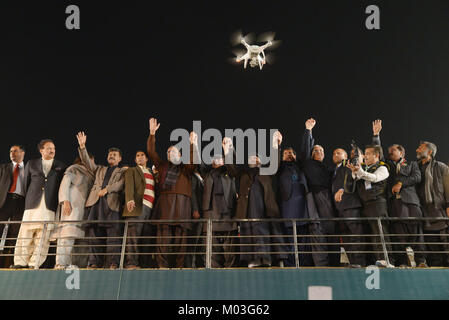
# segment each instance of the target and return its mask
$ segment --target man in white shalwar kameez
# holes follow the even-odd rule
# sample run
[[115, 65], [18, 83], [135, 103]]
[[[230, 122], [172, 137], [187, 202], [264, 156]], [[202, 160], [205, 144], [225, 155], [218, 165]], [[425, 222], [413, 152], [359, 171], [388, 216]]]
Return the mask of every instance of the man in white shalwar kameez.
[[48, 253], [49, 245], [49, 236], [55, 224], [48, 223], [44, 229], [44, 223], [28, 223], [35, 221], [51, 222], [55, 220], [55, 213], [58, 203], [58, 192], [60, 183], [64, 174], [65, 166], [62, 162], [54, 159], [55, 155], [55, 146], [52, 140], [47, 139], [40, 141], [38, 147], [43, 158], [39, 159], [30, 160], [25, 167], [25, 209], [21, 226], [19, 232], [14, 254], [14, 264], [13, 268], [27, 268], [25, 267], [39, 268], [45, 261]]

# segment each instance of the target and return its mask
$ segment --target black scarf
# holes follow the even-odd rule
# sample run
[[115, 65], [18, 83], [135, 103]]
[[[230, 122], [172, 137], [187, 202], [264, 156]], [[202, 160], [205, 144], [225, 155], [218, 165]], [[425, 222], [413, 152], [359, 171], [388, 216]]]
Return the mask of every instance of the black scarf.
[[168, 166], [168, 167], [165, 179], [163, 185], [163, 189], [171, 189], [176, 183], [180, 173], [180, 170], [178, 165], [174, 165], [170, 163]]

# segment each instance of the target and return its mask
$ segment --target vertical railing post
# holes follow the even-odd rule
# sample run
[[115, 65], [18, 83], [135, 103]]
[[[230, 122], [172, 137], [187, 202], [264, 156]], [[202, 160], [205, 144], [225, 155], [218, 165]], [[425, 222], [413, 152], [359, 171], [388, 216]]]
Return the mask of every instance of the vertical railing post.
[[34, 267], [34, 269], [39, 269], [40, 262], [42, 249], [44, 241], [44, 238], [46, 238], [47, 227], [47, 223], [43, 223], [43, 228], [41, 237], [39, 243], [37, 254], [36, 264]]
[[[9, 225], [10, 224], [6, 223], [3, 230], [0, 243], [0, 251], [3, 251], [6, 241], [8, 231], [9, 227]], [[11, 218], [9, 218], [8, 220], [9, 222]]]
[[299, 258], [298, 249], [297, 232], [297, 228], [296, 221], [294, 220], [292, 220], [293, 226], [294, 245], [295, 260], [295, 264], [296, 268], [299, 268]]
[[390, 265], [390, 263], [387, 250], [385, 239], [383, 231], [382, 223], [381, 222], [381, 218], [379, 217], [378, 216], [377, 221], [378, 225], [379, 233], [380, 236], [383, 249], [384, 257], [387, 264], [388, 265]]
[[124, 229], [124, 233], [122, 239], [122, 244], [120, 260], [120, 267], [119, 265], [120, 270], [123, 270], [125, 253], [127, 238], [128, 227], [129, 221], [127, 220], [126, 219]]
[[210, 269], [211, 268], [212, 248], [212, 222], [210, 218], [207, 221], [207, 230], [206, 249], [206, 269]]

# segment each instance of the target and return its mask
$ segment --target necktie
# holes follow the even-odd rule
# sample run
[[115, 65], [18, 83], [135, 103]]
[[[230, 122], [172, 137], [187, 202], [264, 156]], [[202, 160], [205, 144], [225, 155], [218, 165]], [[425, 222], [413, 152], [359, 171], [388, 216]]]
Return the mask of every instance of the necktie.
[[19, 164], [16, 164], [16, 165], [13, 172], [13, 181], [9, 191], [9, 193], [14, 193], [14, 192], [16, 189], [17, 181], [19, 174]]

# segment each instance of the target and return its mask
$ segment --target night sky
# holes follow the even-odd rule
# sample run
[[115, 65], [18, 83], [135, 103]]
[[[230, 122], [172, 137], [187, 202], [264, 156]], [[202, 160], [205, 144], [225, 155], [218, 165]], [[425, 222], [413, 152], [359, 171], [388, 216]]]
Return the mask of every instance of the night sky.
[[[87, 149], [96, 155], [96, 162], [105, 163], [106, 150], [113, 145], [124, 150], [124, 163], [131, 164], [136, 150], [145, 149], [149, 117], [157, 117], [162, 123], [157, 135], [158, 149], [164, 158], [171, 130], [178, 128], [192, 129], [192, 120], [201, 120], [203, 129], [212, 128], [279, 128], [284, 136], [284, 144], [299, 148], [299, 140], [306, 118], [313, 117], [318, 121], [313, 132], [316, 142], [325, 147], [326, 161], [331, 162], [331, 151], [339, 145], [348, 149], [352, 137], [362, 146], [370, 142], [372, 120], [380, 118], [384, 121], [382, 135], [384, 146], [394, 143], [404, 144], [409, 159], [416, 159], [415, 151], [420, 140], [429, 140], [439, 145], [438, 160], [449, 162], [449, 1], [342, 1], [164, 1], [164, 5], [151, 1], [54, 1], [30, 2], [3, 1], [0, 5], [1, 58], [0, 62], [1, 118], [0, 162], [9, 162], [9, 146], [14, 143], [23, 144], [27, 150], [27, 159], [40, 156], [35, 145], [43, 138], [54, 138], [56, 146], [56, 157], [70, 165], [77, 154], [76, 132], [83, 130], [88, 134]], [[267, 31], [276, 31], [283, 44], [273, 51], [277, 61], [261, 70], [230, 64], [231, 53], [230, 34], [239, 29], [257, 34]], [[81, 12], [81, 30], [67, 30], [65, 7], [70, 4], [79, 5]], [[365, 27], [365, 8], [371, 4], [379, 5], [381, 29], [369, 31]]]

